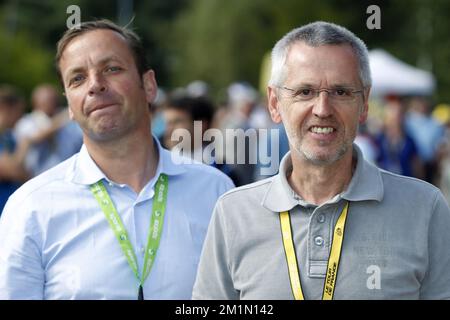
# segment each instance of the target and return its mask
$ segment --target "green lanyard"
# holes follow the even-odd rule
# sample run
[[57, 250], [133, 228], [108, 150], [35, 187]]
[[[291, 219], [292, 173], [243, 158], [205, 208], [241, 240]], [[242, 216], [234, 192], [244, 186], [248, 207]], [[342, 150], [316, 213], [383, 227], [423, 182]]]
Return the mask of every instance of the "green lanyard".
[[144, 263], [142, 277], [139, 275], [137, 259], [135, 254], [127, 232], [107, 191], [102, 181], [93, 184], [89, 187], [98, 202], [108, 221], [111, 228], [112, 228], [125, 256], [139, 283], [138, 299], [143, 301], [143, 285], [151, 270], [158, 249], [163, 228], [164, 216], [166, 207], [168, 186], [168, 178], [166, 174], [161, 174], [158, 179], [155, 189], [156, 191], [154, 196], [151, 219], [144, 259]]

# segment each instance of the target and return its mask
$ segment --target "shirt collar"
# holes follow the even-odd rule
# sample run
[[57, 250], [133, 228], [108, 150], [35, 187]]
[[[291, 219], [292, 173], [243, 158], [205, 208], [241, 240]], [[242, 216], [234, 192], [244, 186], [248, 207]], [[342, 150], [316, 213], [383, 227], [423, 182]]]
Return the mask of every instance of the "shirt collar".
[[[359, 201], [372, 200], [381, 201], [383, 197], [383, 183], [379, 169], [365, 160], [359, 147], [353, 143], [353, 156], [357, 158], [357, 163], [354, 174], [348, 187], [342, 194], [329, 200], [335, 202], [342, 198], [351, 201]], [[290, 186], [287, 180], [287, 175], [292, 169], [291, 155], [290, 150], [283, 158], [280, 164], [279, 173], [273, 179], [263, 199], [262, 204], [266, 209], [276, 212], [280, 212], [292, 210], [296, 205], [311, 206], [297, 195]]]
[[380, 201], [383, 199], [384, 191], [383, 183], [380, 170], [374, 165], [365, 160], [359, 147], [355, 144], [353, 144], [354, 155], [357, 159], [357, 164], [351, 181], [347, 189], [342, 194], [342, 198], [343, 198], [349, 201], [360, 201], [371, 200]]
[[290, 186], [287, 180], [287, 173], [292, 170], [292, 163], [289, 151], [282, 159], [280, 165], [278, 174], [272, 178], [272, 182], [267, 190], [262, 203], [263, 207], [272, 211], [279, 212], [287, 211], [298, 205], [298, 201], [295, 197], [295, 193]]
[[[72, 169], [68, 176], [69, 180], [75, 183], [87, 185], [93, 184], [103, 179], [110, 181], [97, 165], [91, 157], [84, 143], [80, 151]], [[158, 164], [155, 176], [156, 178], [162, 173], [169, 175], [176, 175], [184, 173], [186, 170], [181, 161], [177, 161], [173, 158], [175, 155], [163, 148], [158, 140], [154, 136], [153, 138], [154, 143], [159, 155]]]

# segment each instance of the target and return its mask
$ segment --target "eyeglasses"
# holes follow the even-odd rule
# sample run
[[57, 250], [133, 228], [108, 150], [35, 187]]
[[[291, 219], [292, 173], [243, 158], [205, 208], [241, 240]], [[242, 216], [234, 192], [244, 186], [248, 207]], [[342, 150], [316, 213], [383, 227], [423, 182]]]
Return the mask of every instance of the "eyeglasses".
[[321, 89], [318, 89], [307, 87], [296, 89], [289, 88], [284, 86], [278, 86], [279, 90], [280, 89], [286, 90], [291, 92], [291, 98], [292, 98], [298, 101], [310, 101], [316, 99], [322, 91], [327, 92], [330, 99], [337, 102], [351, 102], [355, 101], [356, 95], [363, 92], [363, 90], [355, 90], [352, 88], [340, 87], [332, 89], [325, 88]]

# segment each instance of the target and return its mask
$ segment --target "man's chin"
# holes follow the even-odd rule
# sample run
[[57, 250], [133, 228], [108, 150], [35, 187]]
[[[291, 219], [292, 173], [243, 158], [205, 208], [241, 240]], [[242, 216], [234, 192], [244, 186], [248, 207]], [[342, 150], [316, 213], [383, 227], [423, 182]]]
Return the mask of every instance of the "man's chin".
[[337, 160], [339, 160], [335, 157], [327, 156], [310, 156], [312, 157], [307, 157], [306, 159], [313, 164], [319, 166], [325, 166], [330, 165], [336, 161]]
[[113, 141], [118, 139], [123, 135], [123, 130], [119, 130], [119, 128], [117, 127], [111, 127], [107, 128], [100, 128], [102, 129], [97, 128], [94, 130], [90, 131], [88, 136], [89, 136], [91, 140], [99, 142], [104, 142]]
[[338, 160], [342, 157], [342, 154], [338, 152], [335, 150], [314, 150], [313, 148], [305, 149], [301, 148], [299, 151], [303, 158], [314, 165], [323, 166], [332, 164]]

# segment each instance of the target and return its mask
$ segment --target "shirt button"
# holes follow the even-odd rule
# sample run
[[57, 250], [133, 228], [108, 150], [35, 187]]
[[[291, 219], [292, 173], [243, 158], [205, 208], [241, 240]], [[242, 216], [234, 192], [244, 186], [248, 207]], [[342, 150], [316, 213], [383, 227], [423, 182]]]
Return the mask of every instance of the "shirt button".
[[141, 246], [140, 249], [141, 254], [145, 254], [145, 247], [143, 246]]
[[317, 220], [319, 223], [324, 223], [325, 221], [325, 216], [323, 214], [319, 214], [321, 215], [318, 215]]
[[109, 186], [112, 187], [114, 187], [114, 183], [110, 182], [109, 181]]
[[320, 236], [318, 236], [314, 238], [314, 241], [315, 245], [320, 246], [322, 246], [324, 243], [324, 239]]

